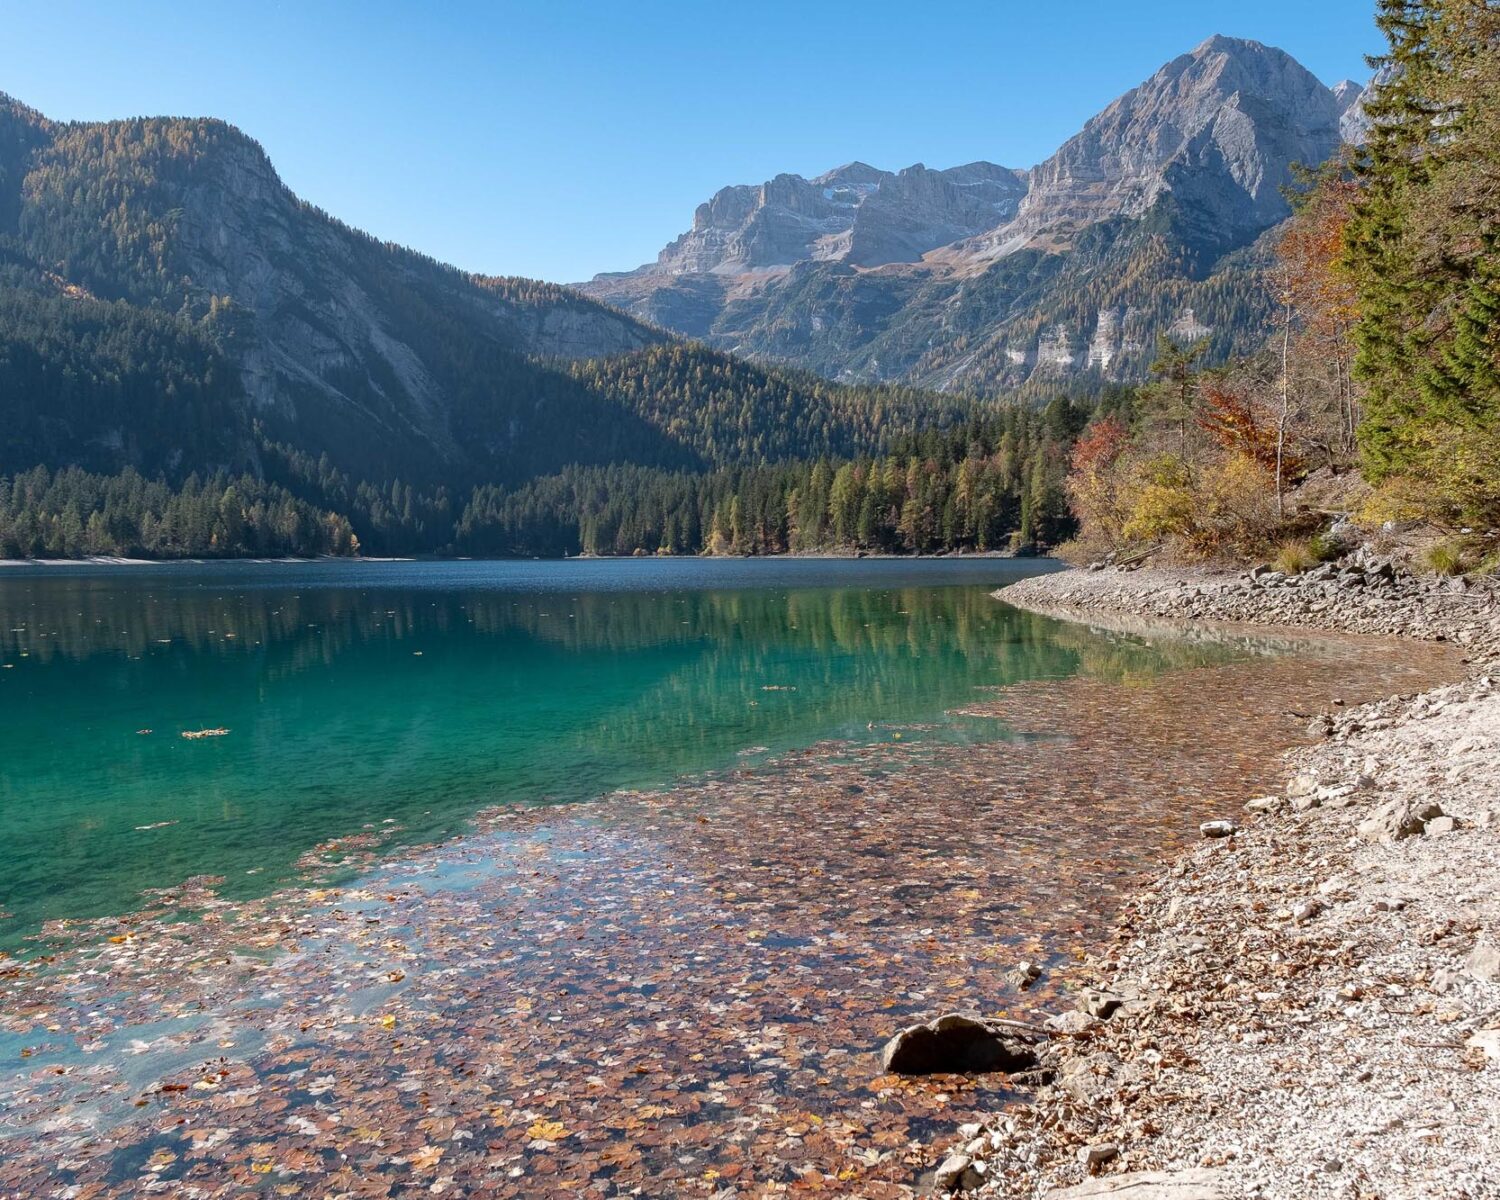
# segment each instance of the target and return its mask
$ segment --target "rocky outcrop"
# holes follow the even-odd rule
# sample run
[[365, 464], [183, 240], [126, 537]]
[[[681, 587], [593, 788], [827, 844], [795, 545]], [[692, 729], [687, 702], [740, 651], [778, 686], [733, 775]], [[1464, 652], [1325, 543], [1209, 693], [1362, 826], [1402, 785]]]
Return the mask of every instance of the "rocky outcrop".
[[1371, 122], [1367, 107], [1380, 88], [1396, 76], [1396, 68], [1390, 64], [1385, 64], [1378, 69], [1366, 87], [1353, 91], [1357, 86], [1346, 81], [1338, 86], [1335, 91], [1343, 105], [1340, 121], [1340, 129], [1343, 140], [1350, 145], [1362, 145], [1367, 138]]
[[1366, 87], [1346, 78], [1331, 89], [1338, 109], [1340, 134], [1342, 142], [1359, 145], [1364, 140], [1363, 103]]

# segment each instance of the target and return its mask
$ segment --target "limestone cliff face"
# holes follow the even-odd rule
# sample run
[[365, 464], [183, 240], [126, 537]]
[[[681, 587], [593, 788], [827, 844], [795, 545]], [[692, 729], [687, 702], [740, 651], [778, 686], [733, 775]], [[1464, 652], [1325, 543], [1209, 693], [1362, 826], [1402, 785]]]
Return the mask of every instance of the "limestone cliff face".
[[942, 171], [919, 165], [894, 174], [857, 162], [811, 180], [786, 174], [758, 187], [726, 188], [697, 210], [693, 229], [637, 271], [598, 276], [582, 290], [660, 324], [745, 353], [791, 362], [843, 379], [907, 381], [945, 388], [1008, 388], [1070, 375], [1104, 381], [1142, 377], [1159, 333], [1210, 337], [1215, 356], [1248, 349], [1264, 334], [1262, 303], [1231, 298], [1256, 289], [1255, 272], [1267, 249], [1261, 237], [1289, 214], [1280, 188], [1291, 180], [1291, 163], [1320, 164], [1360, 129], [1362, 88], [1347, 81], [1330, 90], [1284, 52], [1255, 42], [1216, 36], [1170, 62], [1091, 119], [1050, 158], [1026, 172], [979, 162]]
[[850, 236], [847, 262], [870, 268], [890, 263], [917, 262], [930, 251], [973, 235], [1015, 215], [1027, 192], [1026, 174], [982, 161], [942, 171], [931, 170], [920, 164], [903, 170], [880, 187], [862, 204]]
[[724, 188], [696, 210], [692, 229], [663, 250], [656, 261], [633, 275], [729, 274], [784, 269], [803, 261], [845, 261], [864, 266], [917, 261], [923, 253], [991, 227], [1013, 215], [1025, 190], [1024, 173], [982, 162], [945, 170], [930, 170], [920, 163], [894, 174], [855, 161], [811, 179], [785, 173], [757, 186], [739, 185]]
[[1340, 129], [1343, 140], [1350, 145], [1362, 145], [1368, 136], [1371, 122], [1367, 109], [1367, 105], [1383, 85], [1395, 77], [1396, 67], [1387, 63], [1379, 68], [1365, 87], [1345, 81], [1335, 88], [1343, 104], [1340, 121]]
[[1339, 146], [1340, 105], [1334, 94], [1286, 53], [1254, 43], [1215, 36], [1167, 65], [1102, 111], [1054, 155], [1031, 172], [1029, 192], [1015, 220], [998, 233], [1000, 246], [1013, 246], [1046, 231], [1074, 229], [1118, 217], [1141, 218], [1169, 191], [1191, 205], [1203, 223], [1234, 237], [1257, 233], [1289, 213], [1279, 188], [1290, 181], [1290, 163], [1321, 163]]
[[1347, 143], [1358, 144], [1363, 140], [1363, 131], [1359, 122], [1363, 116], [1363, 101], [1366, 91], [1365, 87], [1351, 80], [1346, 79], [1334, 85], [1332, 92], [1339, 112], [1341, 140]]

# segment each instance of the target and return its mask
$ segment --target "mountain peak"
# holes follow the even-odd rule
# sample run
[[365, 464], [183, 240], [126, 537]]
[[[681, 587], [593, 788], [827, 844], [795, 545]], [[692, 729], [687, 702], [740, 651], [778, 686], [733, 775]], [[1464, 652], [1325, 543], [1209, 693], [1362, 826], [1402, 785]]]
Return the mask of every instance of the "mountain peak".
[[1287, 214], [1279, 186], [1290, 181], [1290, 162], [1322, 163], [1338, 146], [1341, 107], [1330, 90], [1285, 52], [1258, 42], [1215, 34], [1190, 53], [1174, 59], [1095, 116], [1051, 158], [1033, 170], [1031, 189], [1014, 225], [994, 240], [996, 250], [1015, 248], [1049, 230], [1074, 228], [1114, 217], [1141, 217], [1168, 191], [1201, 211], [1202, 227], [1232, 241], [1265, 228]]
[[813, 178], [809, 182], [822, 186], [838, 185], [855, 186], [866, 184], [877, 184], [890, 173], [883, 171], [859, 160], [853, 160]]
[[995, 227], [1013, 216], [1026, 189], [1024, 173], [982, 161], [937, 171], [918, 162], [895, 173], [855, 160], [810, 179], [785, 172], [759, 185], [725, 187], [696, 209], [693, 227], [660, 252], [657, 262], [625, 276], [728, 275], [787, 271], [801, 262], [841, 262], [864, 267], [919, 261], [927, 252]]
[[1190, 52], [1190, 57], [1199, 58], [1214, 53], [1256, 53], [1265, 52], [1268, 48], [1264, 44], [1254, 40], [1234, 37], [1216, 33], [1208, 37]]

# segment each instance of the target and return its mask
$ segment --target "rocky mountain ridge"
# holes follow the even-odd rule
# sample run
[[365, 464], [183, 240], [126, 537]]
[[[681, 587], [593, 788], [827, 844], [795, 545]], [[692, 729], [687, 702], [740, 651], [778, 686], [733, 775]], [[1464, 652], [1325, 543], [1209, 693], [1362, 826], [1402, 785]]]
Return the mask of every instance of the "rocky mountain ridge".
[[722, 189], [696, 210], [693, 227], [662, 251], [657, 262], [642, 270], [664, 275], [747, 272], [790, 268], [797, 261], [845, 261], [868, 267], [919, 260], [925, 252], [990, 228], [1015, 214], [1026, 189], [1023, 173], [982, 161], [941, 171], [917, 164], [893, 174], [855, 161], [811, 179], [785, 173], [758, 186], [736, 185]]
[[1268, 309], [1254, 272], [1269, 250], [1265, 235], [1290, 212], [1281, 188], [1292, 182], [1292, 163], [1320, 164], [1361, 127], [1360, 86], [1346, 81], [1331, 90], [1284, 52], [1255, 42], [1216, 36], [1173, 60], [1091, 119], [1050, 158], [1026, 172], [982, 162], [939, 172], [920, 165], [893, 174], [857, 162], [812, 179], [784, 174], [762, 185], [725, 188], [696, 211], [693, 228], [636, 271], [600, 275], [580, 289], [648, 320], [757, 358], [795, 363], [840, 379], [901, 381], [954, 390], [1041, 389], [1142, 377], [1159, 333], [1210, 339], [1216, 357], [1253, 348], [1264, 335]]

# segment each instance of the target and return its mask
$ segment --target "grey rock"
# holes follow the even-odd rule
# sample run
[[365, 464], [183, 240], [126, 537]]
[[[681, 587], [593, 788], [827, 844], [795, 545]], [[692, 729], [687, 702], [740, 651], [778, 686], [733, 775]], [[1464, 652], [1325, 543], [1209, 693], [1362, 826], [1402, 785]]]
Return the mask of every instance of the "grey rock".
[[1326, 910], [1327, 906], [1325, 902], [1316, 898], [1310, 898], [1295, 905], [1292, 911], [1293, 919], [1299, 923], [1304, 923], [1313, 919]]
[[949, 1193], [968, 1189], [964, 1187], [966, 1176], [971, 1173], [973, 1161], [969, 1155], [957, 1152], [948, 1156], [936, 1169], [933, 1179], [934, 1185], [937, 1190]]
[[1480, 942], [1475, 946], [1465, 965], [1466, 972], [1473, 977], [1485, 981], [1492, 982], [1500, 979], [1500, 948], [1486, 942]]
[[1212, 1168], [1194, 1168], [1180, 1171], [1148, 1172], [1126, 1172], [1103, 1176], [1068, 1187], [1050, 1190], [1044, 1194], [1043, 1200], [1178, 1200], [1226, 1200], [1229, 1194], [1223, 1171]]
[[1227, 820], [1213, 820], [1199, 824], [1200, 833], [1203, 837], [1211, 839], [1218, 839], [1230, 837], [1238, 831], [1238, 827], [1234, 822]]
[[1100, 1019], [1087, 1012], [1079, 1009], [1050, 1016], [1045, 1022], [1047, 1028], [1060, 1033], [1076, 1035], [1084, 1033], [1101, 1024]]
[[1063, 1063], [1054, 1083], [1081, 1104], [1088, 1106], [1097, 1106], [1113, 1093], [1117, 1085], [1120, 1061], [1107, 1051], [1094, 1054], [1069, 1058]]
[[1367, 841], [1384, 842], [1401, 840], [1422, 834], [1427, 822], [1444, 815], [1437, 802], [1395, 799], [1381, 806], [1358, 826], [1359, 835]]
[[1078, 1000], [1078, 1010], [1100, 1020], [1107, 1020], [1125, 1004], [1125, 997], [1100, 989], [1088, 988], [1081, 993]]
[[1039, 965], [1031, 962], [1022, 962], [1006, 976], [1010, 983], [1019, 990], [1028, 990], [1041, 978], [1042, 970]]
[[1458, 979], [1457, 973], [1447, 968], [1440, 968], [1433, 972], [1429, 982], [1430, 989], [1437, 994], [1445, 994], [1452, 990]]
[[885, 1044], [882, 1057], [884, 1071], [897, 1074], [913, 1075], [1002, 1071], [1012, 1073], [1035, 1069], [1040, 1065], [1035, 1047], [1027, 1040], [979, 1017], [965, 1014], [946, 1014], [927, 1024], [914, 1025], [900, 1031]]
[[1113, 1143], [1098, 1143], [1081, 1148], [1078, 1152], [1078, 1159], [1088, 1170], [1092, 1171], [1113, 1160], [1119, 1156], [1119, 1147]]

